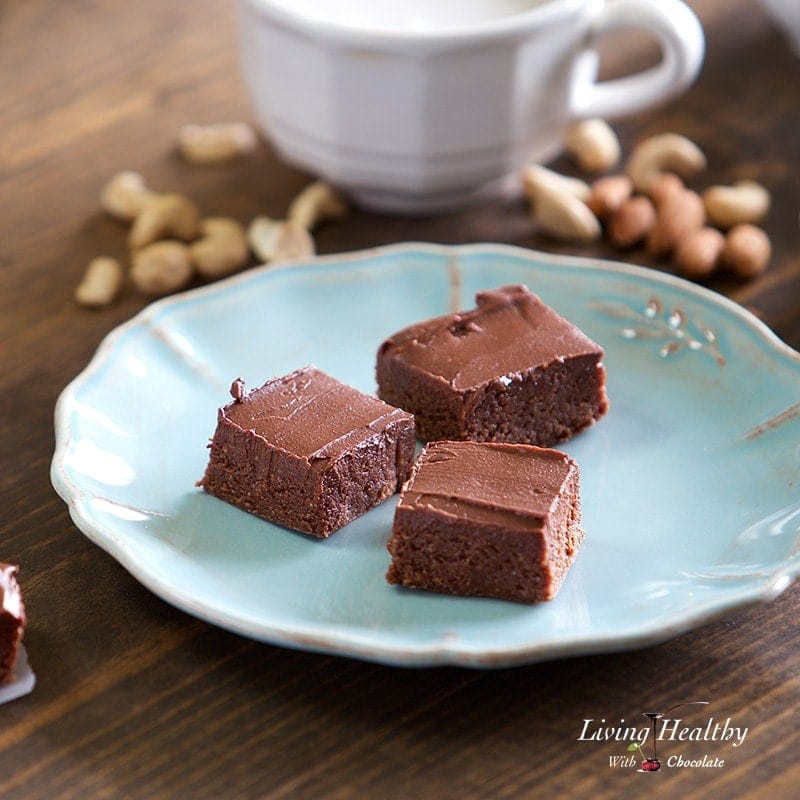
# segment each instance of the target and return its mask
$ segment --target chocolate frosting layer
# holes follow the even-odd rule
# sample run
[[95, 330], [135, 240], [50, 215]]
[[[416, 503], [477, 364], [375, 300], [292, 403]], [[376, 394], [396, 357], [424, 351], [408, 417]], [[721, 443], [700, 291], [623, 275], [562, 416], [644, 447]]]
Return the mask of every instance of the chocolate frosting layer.
[[565, 454], [554, 450], [525, 445], [445, 441], [430, 443], [420, 457], [399, 504], [404, 507], [417, 508], [425, 506], [454, 516], [477, 521], [500, 522], [507, 527], [520, 528], [542, 527], [567, 479], [577, 465]]
[[25, 624], [25, 615], [24, 606], [22, 602], [21, 593], [16, 577], [19, 568], [15, 565], [0, 563], [0, 612], [4, 612], [12, 616], [22, 624]]
[[374, 432], [382, 429], [393, 420], [406, 416], [405, 413], [340, 382], [313, 366], [306, 366], [283, 377], [275, 379], [248, 393], [235, 381], [232, 390], [235, 400], [220, 410], [220, 418], [262, 437], [273, 445], [300, 457], [309, 459], [334, 458]]
[[554, 361], [584, 355], [603, 355], [603, 349], [539, 299], [522, 284], [480, 292], [476, 295], [477, 309], [443, 316], [413, 325], [401, 331], [385, 342], [382, 348], [409, 365], [439, 376], [457, 390], [474, 388], [495, 379], [500, 375], [508, 378], [537, 366], [546, 366]]

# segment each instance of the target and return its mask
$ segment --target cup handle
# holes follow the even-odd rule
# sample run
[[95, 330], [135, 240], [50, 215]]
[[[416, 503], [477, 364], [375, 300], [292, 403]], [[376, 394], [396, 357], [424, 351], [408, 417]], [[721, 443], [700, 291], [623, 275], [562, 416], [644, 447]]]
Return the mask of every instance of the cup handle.
[[[705, 43], [702, 27], [696, 15], [680, 0], [616, 0], [603, 3], [591, 28], [589, 46], [578, 56], [572, 94], [571, 111], [575, 117], [616, 117], [645, 108], [678, 93], [689, 85], [697, 75], [704, 57]], [[606, 33], [620, 28], [643, 28], [653, 33], [659, 41], [662, 51], [662, 59], [658, 65], [639, 73], [617, 79], [599, 82], [595, 80], [599, 61], [598, 52], [592, 48], [592, 41]]]

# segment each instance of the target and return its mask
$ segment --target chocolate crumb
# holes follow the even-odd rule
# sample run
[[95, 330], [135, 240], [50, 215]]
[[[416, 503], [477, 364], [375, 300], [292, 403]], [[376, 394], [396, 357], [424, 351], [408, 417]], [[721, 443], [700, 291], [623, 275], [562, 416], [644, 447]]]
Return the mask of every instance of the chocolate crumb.
[[230, 389], [230, 394], [237, 403], [242, 403], [245, 395], [245, 381], [239, 377], [232, 382]]

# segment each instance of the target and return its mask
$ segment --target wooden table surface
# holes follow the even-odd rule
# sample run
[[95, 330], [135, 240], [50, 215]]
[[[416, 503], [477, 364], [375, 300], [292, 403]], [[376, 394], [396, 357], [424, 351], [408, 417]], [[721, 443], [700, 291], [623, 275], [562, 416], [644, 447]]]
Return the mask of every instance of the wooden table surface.
[[[88, 259], [101, 252], [124, 256], [124, 229], [98, 208], [98, 190], [109, 176], [125, 167], [140, 170], [155, 188], [185, 191], [209, 214], [280, 216], [309, 177], [289, 168], [265, 148], [254, 158], [224, 169], [191, 169], [174, 155], [174, 135], [183, 123], [252, 118], [237, 67], [233, 2], [157, 2], [27, 0], [0, 7], [0, 198], [0, 432], [2, 508], [0, 519], [0, 559], [19, 563], [30, 622], [25, 641], [39, 681], [33, 694], [0, 708], [0, 797], [30, 800], [69, 798], [480, 798], [636, 796], [786, 798], [798, 796], [799, 590], [796, 585], [774, 601], [648, 649], [491, 671], [394, 668], [258, 644], [202, 623], [159, 600], [77, 530], [49, 484], [48, 469], [53, 449], [53, 409], [58, 393], [86, 364], [103, 336], [146, 304], [131, 291], [117, 306], [97, 313], [78, 308], [70, 297]], [[755, 176], [773, 191], [774, 209], [765, 225], [775, 244], [771, 269], [755, 283], [721, 281], [713, 286], [756, 311], [788, 344], [800, 348], [800, 244], [798, 233], [800, 142], [800, 64], [754, 0], [695, 0], [708, 35], [708, 57], [698, 83], [680, 99], [617, 124], [625, 147], [650, 132], [676, 130], [696, 139], [709, 156], [708, 183]], [[719, 747], [724, 769], [674, 769], [651, 778], [607, 766], [619, 746], [577, 741], [583, 718], [634, 719], [644, 710], [698, 696], [713, 701], [714, 713], [750, 728], [742, 748]], [[540, 239], [532, 232], [523, 204], [506, 202], [431, 219], [396, 219], [361, 213], [319, 230], [318, 247], [323, 254], [412, 239], [445, 242], [495, 241], [554, 250], [613, 256], [602, 244], [577, 250]], [[649, 46], [632, 44], [630, 65], [650, 58]], [[612, 72], [625, 66], [618, 52], [609, 56]], [[645, 253], [633, 252], [629, 260], [648, 263]]]

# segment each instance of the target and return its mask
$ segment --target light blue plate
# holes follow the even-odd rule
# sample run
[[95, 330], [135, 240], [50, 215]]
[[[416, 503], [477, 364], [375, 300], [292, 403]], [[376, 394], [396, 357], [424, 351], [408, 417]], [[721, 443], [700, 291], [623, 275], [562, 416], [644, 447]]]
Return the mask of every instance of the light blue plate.
[[[653, 644], [755, 601], [769, 601], [789, 585], [800, 564], [800, 357], [739, 306], [709, 291], [661, 273], [619, 264], [560, 257], [502, 246], [407, 245], [319, 259], [306, 265], [254, 270], [215, 285], [155, 303], [107, 337], [89, 366], [64, 392], [58, 402], [52, 480], [78, 527], [155, 593], [183, 610], [243, 635], [278, 644], [404, 665], [450, 664], [496, 666]], [[586, 542], [556, 600], [533, 607], [493, 600], [449, 597], [392, 587], [385, 582], [394, 501], [388, 501], [327, 540], [316, 540], [264, 522], [194, 488], [206, 465], [208, 441], [232, 380], [241, 375], [251, 387], [310, 362], [365, 392], [374, 392], [374, 355], [383, 338], [411, 322], [472, 305], [477, 289], [522, 282], [605, 347], [611, 409], [607, 417], [563, 447], [581, 464]]]

